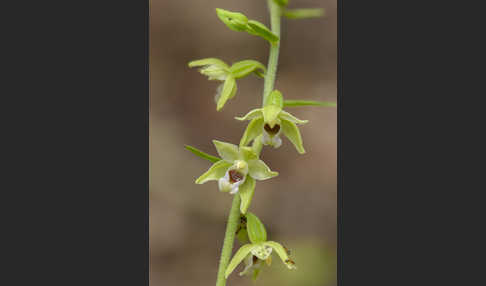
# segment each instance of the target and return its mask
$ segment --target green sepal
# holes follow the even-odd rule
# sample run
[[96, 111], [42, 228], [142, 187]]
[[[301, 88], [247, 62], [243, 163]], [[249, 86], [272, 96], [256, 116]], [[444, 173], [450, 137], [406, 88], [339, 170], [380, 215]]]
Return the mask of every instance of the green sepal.
[[274, 2], [278, 5], [284, 7], [288, 5], [288, 0], [273, 0], [273, 2]]
[[188, 63], [188, 66], [192, 68], [192, 67], [205, 66], [213, 65], [229, 69], [229, 66], [223, 61], [219, 59], [215, 58], [204, 58], [206, 59], [195, 60]]
[[240, 156], [238, 146], [237, 146], [233, 144], [220, 141], [216, 140], [212, 141], [220, 157], [224, 160], [230, 163], [234, 162], [234, 161], [239, 159]]
[[265, 180], [278, 176], [279, 172], [271, 171], [269, 167], [261, 160], [257, 159], [258, 160], [252, 160], [248, 161], [248, 171], [250, 176], [257, 180]]
[[291, 114], [285, 111], [282, 111], [279, 116], [279, 118], [285, 120], [298, 124], [303, 124], [308, 123], [308, 120], [302, 120], [297, 118]]
[[315, 18], [322, 17], [324, 14], [324, 9], [320, 8], [309, 8], [305, 9], [287, 9], [283, 12], [283, 16], [284, 16], [289, 19], [300, 19]]
[[268, 96], [265, 105], [274, 105], [278, 107], [283, 108], [284, 104], [283, 96], [282, 96], [281, 92], [277, 90], [273, 90]]
[[254, 109], [247, 113], [245, 116], [241, 117], [235, 117], [235, 119], [242, 121], [248, 120], [252, 120], [252, 119], [261, 117], [263, 116], [262, 109], [260, 108], [256, 109]]
[[264, 226], [257, 216], [250, 212], [249, 211], [246, 215], [247, 221], [247, 230], [250, 241], [254, 244], [264, 242], [267, 240], [267, 234]]
[[259, 135], [254, 139], [252, 144], [252, 148], [255, 154], [259, 157], [260, 154], [263, 147], [262, 136], [264, 135]]
[[217, 103], [217, 111], [221, 110], [225, 104], [227, 100], [235, 96], [237, 89], [236, 82], [233, 76], [229, 75], [228, 75], [224, 83], [222, 91]]
[[305, 152], [303, 145], [302, 138], [299, 130], [295, 123], [292, 122], [287, 120], [282, 119], [281, 122], [282, 131], [287, 138], [291, 141], [297, 150], [299, 154], [304, 154]]
[[246, 146], [252, 140], [263, 132], [263, 127], [264, 121], [262, 117], [258, 118], [256, 118], [251, 121], [250, 122], [247, 127], [240, 141], [240, 146]]
[[279, 41], [279, 37], [273, 33], [263, 24], [255, 20], [250, 20], [249, 19], [248, 24], [249, 29], [247, 29], [247, 32], [253, 35], [259, 36], [265, 39], [271, 43], [272, 44], [274, 44]]
[[263, 114], [264, 122], [270, 125], [271, 129], [272, 128], [278, 123], [277, 117], [278, 118], [280, 113], [282, 110], [281, 108], [275, 105], [268, 105], [263, 108]]
[[254, 194], [255, 188], [255, 181], [252, 177], [248, 176], [247, 176], [244, 183], [239, 187], [239, 191], [237, 192], [240, 194], [241, 202], [240, 207], [240, 211], [243, 215], [244, 214], [246, 213], [251, 203], [252, 198]]
[[217, 157], [210, 155], [196, 148], [189, 145], [185, 145], [185, 148], [193, 153], [198, 156], [209, 161], [214, 163], [220, 161], [221, 159]]
[[233, 12], [218, 8], [216, 8], [216, 12], [219, 19], [227, 26], [232, 30], [237, 31], [243, 31], [247, 30], [247, 25], [248, 21], [247, 17], [243, 14], [238, 12]]
[[249, 242], [248, 234], [246, 228], [241, 228], [238, 232], [236, 236], [239, 242], [243, 244], [245, 244]]
[[225, 271], [225, 279], [229, 278], [228, 277], [234, 270], [245, 258], [250, 252], [251, 250], [254, 246], [251, 244], [245, 244], [237, 251], [228, 265]]
[[266, 69], [264, 65], [257, 61], [253, 60], [245, 60], [234, 63], [229, 70], [236, 79], [244, 77], [248, 75], [253, 72], [260, 70], [264, 73], [266, 72]]
[[283, 107], [288, 107], [307, 106], [313, 106], [332, 107], [336, 107], [336, 103], [334, 102], [313, 101], [301, 100], [284, 100], [283, 105]]
[[267, 241], [262, 244], [269, 246], [275, 251], [276, 251], [279, 256], [284, 264], [290, 269], [295, 269], [296, 267], [293, 263], [289, 262], [291, 261], [286, 250], [285, 249], [281, 244], [273, 241]]
[[258, 159], [258, 156], [251, 147], [245, 146], [241, 146], [240, 148], [239, 146], [240, 158], [241, 160], [248, 161]]
[[224, 176], [228, 168], [232, 166], [232, 164], [226, 161], [222, 160], [220, 160], [212, 165], [207, 171], [198, 178], [196, 179], [195, 183], [198, 184], [202, 184], [208, 181], [217, 180]]

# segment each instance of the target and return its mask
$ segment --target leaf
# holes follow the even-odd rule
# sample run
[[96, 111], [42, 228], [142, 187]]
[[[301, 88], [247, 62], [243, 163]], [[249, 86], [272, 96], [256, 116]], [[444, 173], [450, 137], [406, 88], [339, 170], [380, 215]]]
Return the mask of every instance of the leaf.
[[306, 106], [315, 106], [332, 107], [336, 107], [336, 103], [334, 102], [315, 101], [299, 100], [284, 100], [283, 105], [283, 107], [287, 107]]
[[233, 144], [220, 141], [216, 140], [212, 141], [215, 146], [220, 157], [228, 162], [232, 162], [239, 159], [239, 151], [238, 146], [237, 146]]
[[214, 163], [221, 160], [220, 158], [210, 155], [196, 148], [189, 145], [185, 145], [185, 148], [193, 153], [198, 156], [209, 161]]
[[244, 60], [233, 64], [230, 68], [230, 71], [236, 79], [244, 77], [253, 72], [257, 72], [255, 71], [260, 70], [266, 73], [266, 69], [264, 65], [257, 61], [253, 60]]
[[247, 24], [248, 20], [246, 16], [244, 14], [236, 12], [233, 12], [218, 8], [216, 8], [216, 11], [218, 18], [232, 30], [237, 31], [243, 31], [247, 30]]
[[272, 171], [270, 169], [263, 161], [258, 159], [259, 160], [252, 160], [248, 161], [248, 168], [250, 176], [257, 180], [264, 180], [272, 178], [276, 176], [278, 176], [278, 172]]
[[227, 100], [233, 97], [236, 93], [236, 82], [233, 76], [229, 75], [226, 79], [224, 83], [222, 91], [217, 103], [217, 111], [221, 110], [225, 104]]
[[251, 28], [246, 31], [249, 33], [253, 35], [259, 36], [265, 39], [271, 43], [272, 44], [274, 44], [279, 41], [279, 37], [273, 33], [263, 24], [255, 20], [249, 20], [247, 25]]
[[225, 174], [227, 170], [232, 164], [227, 162], [223, 160], [220, 160], [212, 165], [212, 166], [194, 182], [197, 184], [202, 184], [208, 181], [217, 180], [225, 175]]
[[225, 279], [229, 278], [228, 277], [241, 262], [250, 252], [254, 245], [250, 244], [245, 244], [237, 251], [228, 265], [225, 271]]
[[255, 189], [255, 180], [249, 176], [248, 175], [245, 181], [239, 188], [239, 192], [241, 200], [240, 209], [241, 213], [244, 214], [246, 213], [250, 205]]
[[258, 118], [256, 118], [251, 121], [250, 122], [247, 127], [240, 141], [240, 146], [246, 146], [252, 140], [263, 132], [263, 127], [264, 121], [262, 117]]
[[320, 17], [324, 15], [324, 9], [320, 8], [310, 8], [306, 9], [286, 9], [283, 13], [284, 16], [289, 19], [301, 19], [312, 18], [316, 18]]
[[248, 212], [246, 215], [247, 221], [247, 230], [250, 241], [254, 244], [262, 242], [265, 242], [267, 239], [267, 234], [265, 228], [263, 224], [259, 219], [259, 218], [252, 213]]
[[304, 154], [305, 152], [304, 147], [303, 149], [303, 144], [300, 132], [297, 126], [293, 122], [282, 119], [281, 122], [282, 131], [287, 138], [291, 141], [297, 150], [299, 154]]
[[225, 62], [219, 59], [215, 58], [204, 58], [206, 59], [195, 60], [188, 63], [188, 66], [192, 68], [192, 67], [205, 66], [213, 65], [226, 68], [228, 69], [229, 67]]

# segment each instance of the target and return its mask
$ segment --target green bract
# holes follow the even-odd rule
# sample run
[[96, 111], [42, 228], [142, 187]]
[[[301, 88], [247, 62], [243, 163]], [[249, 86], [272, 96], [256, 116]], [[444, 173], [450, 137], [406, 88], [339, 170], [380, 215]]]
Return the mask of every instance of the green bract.
[[279, 41], [279, 37], [275, 34], [263, 24], [255, 20], [249, 20], [245, 15], [241, 13], [228, 11], [223, 9], [217, 8], [216, 11], [219, 19], [227, 26], [232, 30], [237, 31], [245, 31], [253, 35], [259, 36], [274, 44]]
[[318, 8], [308, 8], [306, 9], [286, 9], [283, 13], [283, 14], [286, 18], [293, 19], [301, 19], [312, 18], [316, 18], [320, 17], [324, 15], [324, 9]]
[[265, 180], [277, 176], [278, 172], [271, 171], [269, 167], [261, 160], [251, 147], [240, 147], [229, 143], [213, 140], [215, 146], [219, 155], [222, 159], [211, 166], [208, 171], [203, 174], [196, 180], [196, 184], [202, 184], [209, 181], [218, 181], [218, 186], [220, 191], [232, 194], [240, 193], [241, 201], [240, 211], [244, 214], [247, 212], [253, 196], [255, 187], [255, 180]]
[[257, 61], [251, 60], [245, 60], [234, 63], [230, 68], [224, 61], [214, 58], [208, 58], [204, 59], [189, 62], [188, 67], [200, 67], [200, 73], [207, 76], [209, 80], [218, 80], [224, 82], [218, 86], [215, 97], [215, 101], [217, 105], [217, 111], [221, 110], [227, 101], [235, 96], [237, 91], [236, 79], [244, 77], [252, 73], [262, 77], [266, 71], [265, 67]]
[[267, 234], [264, 226], [258, 218], [258, 217], [251, 213], [247, 213], [246, 215], [247, 221], [246, 226], [247, 224], [247, 230], [248, 236], [250, 240], [252, 243], [256, 243], [263, 242], [267, 240]]
[[250, 270], [254, 270], [258, 272], [253, 276], [258, 275], [259, 269], [260, 264], [261, 266], [261, 261], [266, 261], [269, 265], [271, 261], [271, 254], [274, 249], [278, 254], [284, 264], [290, 269], [296, 269], [295, 263], [291, 260], [288, 254], [283, 246], [279, 243], [272, 241], [266, 241], [258, 243], [245, 244], [236, 252], [225, 271], [225, 278], [227, 278], [242, 261], [245, 260], [246, 267], [245, 267], [244, 271], [239, 274], [244, 275], [250, 272]]
[[307, 120], [300, 120], [289, 113], [282, 110], [283, 104], [283, 99], [281, 94], [278, 90], [274, 90], [269, 96], [267, 103], [265, 107], [252, 110], [243, 117], [236, 117], [237, 120], [250, 120], [250, 121], [240, 141], [240, 146], [245, 146], [257, 137], [257, 136], [262, 135], [261, 139], [263, 144], [272, 146], [276, 148], [280, 147], [281, 145], [280, 133], [283, 133], [293, 144], [299, 153], [301, 154], [305, 153], [300, 132], [296, 124], [304, 124], [308, 122]]

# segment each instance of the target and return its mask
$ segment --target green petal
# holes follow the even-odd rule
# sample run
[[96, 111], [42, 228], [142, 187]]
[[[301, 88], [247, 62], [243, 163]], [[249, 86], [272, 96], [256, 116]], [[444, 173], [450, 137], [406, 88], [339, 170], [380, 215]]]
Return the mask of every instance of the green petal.
[[282, 131], [287, 138], [291, 141], [297, 150], [300, 154], [304, 154], [305, 152], [304, 147], [303, 149], [303, 144], [300, 132], [297, 126], [293, 122], [285, 120], [282, 120], [281, 123]]
[[282, 110], [280, 107], [273, 105], [268, 105], [263, 108], [263, 115], [265, 123], [267, 123], [269, 124], [271, 128], [273, 128], [277, 122], [277, 118]]
[[227, 162], [223, 160], [220, 160], [212, 165], [208, 170], [208, 171], [201, 175], [195, 182], [197, 184], [202, 184], [208, 181], [214, 180], [218, 180], [220, 178], [224, 176], [227, 170], [232, 164]]
[[279, 41], [279, 37], [273, 33], [263, 24], [255, 20], [249, 20], [247, 25], [251, 28], [247, 30], [250, 34], [262, 37], [268, 41], [272, 44], [273, 44]]
[[229, 69], [235, 78], [241, 78], [246, 76], [249, 74], [258, 70], [262, 70], [265, 73], [266, 69], [264, 65], [257, 61], [253, 60], [244, 60], [233, 64]]
[[259, 156], [263, 147], [262, 136], [264, 135], [259, 135], [253, 140], [252, 147], [254, 153], [258, 156]]
[[239, 192], [241, 199], [241, 201], [240, 210], [242, 214], [246, 213], [250, 205], [255, 189], [255, 180], [249, 176], [247, 176], [245, 181], [239, 188], [238, 194]]
[[196, 148], [189, 145], [185, 145], [185, 148], [193, 153], [198, 156], [214, 163], [220, 161], [221, 159], [217, 157], [210, 155]]
[[229, 69], [229, 66], [223, 61], [219, 59], [215, 58], [206, 58], [204, 59], [203, 59], [192, 61], [188, 63], [188, 66], [192, 68], [192, 67], [203, 66], [214, 65], [228, 69]]
[[213, 140], [213, 144], [214, 144], [220, 157], [228, 162], [232, 163], [233, 161], [238, 160], [239, 156], [239, 153], [238, 146], [228, 143], [216, 140]]
[[229, 75], [226, 79], [222, 90], [221, 95], [217, 103], [217, 111], [219, 111], [225, 104], [227, 100], [235, 96], [237, 88], [236, 86], [236, 82], [233, 76]]
[[259, 218], [252, 213], [248, 212], [246, 215], [247, 221], [247, 230], [250, 241], [255, 244], [256, 243], [265, 242], [267, 239], [267, 234], [265, 228], [263, 224], [259, 219]]
[[225, 279], [229, 278], [228, 277], [234, 270], [243, 260], [249, 254], [251, 250], [254, 246], [251, 244], [247, 244], [240, 247], [233, 257], [225, 271]]
[[262, 109], [260, 108], [256, 109], [254, 109], [247, 113], [245, 116], [241, 117], [235, 117], [235, 119], [242, 121], [248, 120], [252, 120], [252, 119], [261, 117], [263, 116]]
[[249, 160], [248, 163], [249, 172], [250, 176], [257, 180], [264, 180], [269, 179], [278, 175], [278, 172], [271, 171], [269, 167], [261, 160]]
[[308, 123], [308, 120], [301, 120], [297, 118], [289, 113], [285, 111], [282, 111], [279, 115], [280, 118], [291, 122], [299, 124], [303, 124]]
[[254, 118], [248, 125], [240, 141], [240, 146], [246, 146], [252, 140], [263, 132], [263, 126], [264, 122], [263, 118]]
[[216, 10], [218, 18], [232, 30], [237, 31], [243, 31], [247, 29], [247, 24], [248, 20], [246, 16], [244, 14], [236, 12], [233, 12], [218, 8], [216, 8]]
[[272, 241], [268, 241], [263, 243], [265, 245], [272, 247], [273, 250], [276, 251], [279, 256], [285, 265], [290, 269], [294, 269], [296, 268], [294, 264], [289, 261], [291, 261], [284, 247], [279, 243]]

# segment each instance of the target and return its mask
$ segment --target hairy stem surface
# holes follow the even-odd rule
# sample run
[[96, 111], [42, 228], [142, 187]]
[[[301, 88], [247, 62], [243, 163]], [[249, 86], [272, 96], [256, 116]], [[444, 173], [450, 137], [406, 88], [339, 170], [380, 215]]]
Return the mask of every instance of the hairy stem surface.
[[[265, 105], [269, 94], [274, 89], [274, 85], [276, 76], [278, 61], [279, 54], [280, 40], [276, 43], [271, 45], [270, 49], [269, 58], [267, 69], [267, 72], [265, 76], [263, 96], [263, 106]], [[280, 38], [280, 28], [281, 14], [281, 10], [280, 6], [276, 4], [273, 0], [267, 0], [270, 13], [271, 27], [271, 31]]]
[[239, 194], [235, 194], [234, 196], [232, 205], [228, 219], [224, 241], [221, 255], [217, 277], [216, 286], [226, 286], [225, 272], [230, 260], [231, 256], [236, 232], [240, 217], [240, 207], [241, 199]]

